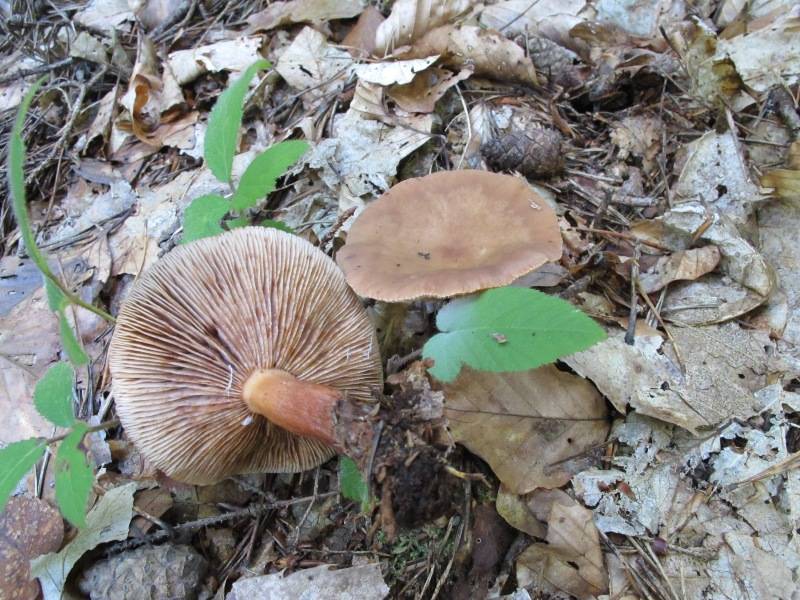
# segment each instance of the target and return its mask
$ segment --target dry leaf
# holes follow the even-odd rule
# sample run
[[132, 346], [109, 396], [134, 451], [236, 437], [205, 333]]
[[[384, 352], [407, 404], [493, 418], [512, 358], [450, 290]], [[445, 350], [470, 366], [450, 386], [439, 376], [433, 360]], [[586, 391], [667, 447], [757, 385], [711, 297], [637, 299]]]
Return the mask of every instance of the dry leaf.
[[267, 8], [248, 17], [248, 33], [265, 31], [288, 24], [299, 23], [316, 23], [320, 24], [333, 19], [343, 19], [355, 17], [365, 9], [361, 0], [291, 0], [283, 2], [273, 2]]
[[389, 53], [402, 46], [410, 44], [421, 37], [426, 33], [440, 26], [447, 24], [470, 9], [475, 2], [471, 0], [398, 0], [393, 4], [391, 14], [377, 29], [375, 40], [375, 53], [380, 54]]
[[568, 506], [574, 505], [574, 500], [565, 492], [559, 489], [537, 489], [527, 494], [517, 495], [501, 484], [497, 494], [496, 507], [498, 513], [513, 527], [534, 537], [545, 539], [547, 534], [547, 523], [553, 504], [558, 503]]
[[520, 34], [535, 35], [542, 35], [556, 42], [568, 35], [569, 30], [575, 25], [583, 20], [579, 15], [587, 5], [586, 0], [540, 0], [533, 3], [529, 0], [504, 0], [486, 7], [481, 11], [480, 20], [481, 24], [509, 36]]
[[361, 14], [356, 24], [348, 33], [342, 42], [342, 46], [350, 51], [353, 56], [359, 58], [367, 58], [372, 54], [375, 48], [375, 39], [377, 30], [385, 19], [379, 10], [374, 6], [368, 5]]
[[594, 524], [592, 512], [573, 501], [570, 506], [557, 502], [553, 503], [548, 520], [547, 544], [534, 544], [526, 549], [517, 560], [517, 583], [522, 587], [532, 586], [537, 590], [547, 593], [559, 591], [581, 599], [593, 598], [607, 591], [607, 578], [597, 529]]
[[604, 442], [608, 431], [607, 412], [604, 401], [591, 384], [550, 365], [533, 370], [511, 373], [480, 372], [464, 369], [454, 383], [445, 386], [445, 412], [454, 439], [488, 462], [500, 480], [514, 493], [526, 493], [538, 487], [553, 488], [565, 484], [576, 471], [576, 466], [569, 460]]
[[333, 569], [331, 565], [322, 565], [309, 569], [297, 571], [288, 576], [279, 573], [237, 580], [225, 600], [247, 600], [253, 598], [265, 600], [278, 600], [290, 598], [357, 598], [361, 600], [382, 600], [390, 592], [383, 580], [379, 563], [369, 563], [338, 570]]
[[388, 86], [394, 84], [407, 84], [412, 82], [417, 74], [429, 67], [439, 58], [438, 54], [424, 58], [409, 60], [378, 62], [359, 65], [355, 67], [355, 73], [361, 81], [382, 86]]
[[659, 258], [655, 265], [646, 272], [640, 275], [640, 282], [644, 293], [654, 293], [674, 281], [683, 280], [694, 280], [714, 270], [720, 260], [720, 252], [716, 246], [710, 245], [700, 248], [687, 250]]
[[331, 46], [322, 34], [309, 27], [305, 27], [279, 58], [276, 68], [278, 72], [290, 86], [304, 93], [303, 97], [311, 106], [315, 105], [326, 97], [341, 91], [353, 67], [353, 59], [347, 52]]
[[459, 82], [468, 78], [472, 75], [472, 70], [465, 68], [456, 74], [446, 69], [435, 67], [431, 67], [416, 76], [412, 82], [405, 85], [394, 85], [387, 92], [388, 97], [402, 110], [413, 113], [430, 113], [434, 111], [437, 102], [444, 96], [447, 91]]
[[240, 37], [229, 40], [225, 40], [191, 49], [176, 51], [169, 54], [167, 64], [179, 84], [183, 85], [192, 81], [206, 72], [216, 72], [224, 70], [239, 72], [244, 70], [262, 57], [259, 52], [262, 41], [260, 35], [251, 37]]
[[0, 597], [5, 599], [24, 600], [36, 600], [41, 594], [38, 582], [30, 580], [30, 560], [45, 553], [57, 551], [63, 539], [64, 529], [62, 518], [58, 511], [42, 500], [23, 496], [18, 496], [10, 499], [4, 511], [0, 516]]
[[403, 53], [398, 57], [405, 59], [425, 57], [438, 54], [442, 63], [455, 69], [472, 68], [475, 74], [495, 80], [521, 83], [528, 85], [538, 85], [535, 67], [523, 49], [497, 32], [483, 29], [476, 26], [465, 26], [458, 28], [451, 26], [444, 26], [430, 31], [415, 42], [411, 49]]
[[122, 30], [122, 23], [135, 21], [135, 17], [128, 0], [92, 0], [72, 17], [74, 22], [85, 27], [90, 30], [99, 30], [112, 37], [115, 30]]

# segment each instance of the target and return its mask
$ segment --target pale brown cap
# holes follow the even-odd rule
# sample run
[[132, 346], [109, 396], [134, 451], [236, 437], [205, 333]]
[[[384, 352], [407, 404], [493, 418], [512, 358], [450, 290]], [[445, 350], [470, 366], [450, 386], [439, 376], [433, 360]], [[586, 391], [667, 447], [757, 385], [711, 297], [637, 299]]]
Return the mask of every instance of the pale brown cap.
[[505, 285], [545, 264], [561, 258], [562, 244], [556, 216], [546, 201], [522, 180], [511, 176], [475, 170], [441, 172], [401, 182], [367, 207], [351, 226], [345, 246], [337, 253], [337, 261], [351, 286], [359, 295], [384, 301], [404, 301], [427, 297], [442, 298]]
[[248, 227], [180, 246], [161, 259], [137, 283], [121, 309], [109, 351], [109, 362], [118, 415], [130, 438], [147, 459], [174, 479], [199, 484], [213, 483], [233, 474], [256, 472], [292, 472], [310, 469], [331, 457], [335, 451], [321, 442], [290, 433], [249, 410], [242, 397], [242, 386], [251, 374], [262, 369], [281, 369], [301, 380], [332, 387], [347, 400], [371, 401], [371, 391], [382, 386], [381, 363], [374, 329], [360, 301], [348, 287], [340, 270], [330, 258], [302, 238], [273, 229]]

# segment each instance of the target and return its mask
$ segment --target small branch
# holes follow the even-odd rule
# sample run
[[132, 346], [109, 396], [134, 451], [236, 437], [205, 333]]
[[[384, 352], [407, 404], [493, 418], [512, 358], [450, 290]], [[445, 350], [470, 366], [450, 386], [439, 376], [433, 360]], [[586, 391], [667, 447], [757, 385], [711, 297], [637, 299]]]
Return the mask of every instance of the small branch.
[[[112, 419], [88, 428], [85, 433], [88, 434], [104, 430], [111, 429], [120, 425], [119, 419]], [[47, 439], [45, 443], [49, 445], [50, 444], [63, 440], [74, 430], [71, 427], [70, 430], [63, 434]]]

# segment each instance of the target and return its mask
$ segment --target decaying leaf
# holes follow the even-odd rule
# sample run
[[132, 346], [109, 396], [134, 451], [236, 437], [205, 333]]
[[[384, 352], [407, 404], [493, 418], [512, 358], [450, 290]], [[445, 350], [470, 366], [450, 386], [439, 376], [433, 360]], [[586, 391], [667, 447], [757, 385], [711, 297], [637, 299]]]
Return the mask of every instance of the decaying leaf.
[[547, 544], [532, 544], [517, 558], [517, 572], [518, 584], [522, 587], [532, 586], [537, 590], [547, 593], [562, 592], [581, 599], [593, 598], [607, 591], [607, 578], [597, 529], [594, 524], [592, 512], [572, 500], [570, 504], [553, 502], [548, 519]]
[[187, 50], [181, 50], [170, 53], [167, 64], [179, 84], [183, 85], [192, 81], [206, 72], [216, 72], [224, 70], [236, 72], [241, 72], [263, 57], [258, 53], [263, 40], [257, 36], [251, 36], [222, 41]]
[[796, 141], [790, 145], [787, 160], [786, 168], [780, 169], [773, 169], [767, 172], [761, 177], [760, 182], [763, 187], [774, 189], [774, 195], [783, 199], [796, 201], [800, 199], [800, 142]]
[[640, 282], [645, 293], [654, 293], [674, 281], [683, 280], [694, 280], [714, 270], [721, 259], [719, 250], [716, 246], [710, 245], [700, 248], [687, 250], [675, 253], [669, 256], [661, 257], [651, 269], [640, 275]]
[[356, 24], [348, 33], [342, 42], [342, 46], [349, 51], [355, 57], [365, 58], [371, 55], [375, 48], [375, 39], [377, 30], [384, 20], [382, 13], [374, 6], [368, 5], [361, 14]]
[[567, 36], [570, 29], [575, 25], [583, 20], [580, 15], [587, 5], [586, 0], [540, 0], [533, 3], [529, 0], [504, 0], [485, 7], [480, 14], [480, 22], [487, 27], [497, 30], [506, 35], [524, 34], [529, 35], [542, 35], [556, 42]]
[[39, 583], [30, 580], [30, 560], [40, 555], [58, 550], [62, 542], [64, 531], [63, 521], [58, 511], [41, 499], [22, 496], [11, 498], [4, 511], [0, 516], [0, 597], [18, 600], [34, 600], [39, 597], [40, 592]]
[[399, 58], [408, 59], [439, 55], [442, 63], [458, 70], [469, 67], [473, 69], [475, 74], [502, 81], [515, 82], [533, 86], [538, 85], [535, 67], [523, 49], [497, 32], [474, 26], [464, 26], [457, 28], [450, 24], [430, 31], [415, 42], [411, 49], [401, 54]]
[[391, 14], [378, 28], [375, 40], [375, 53], [380, 54], [389, 53], [400, 47], [411, 43], [420, 38], [429, 31], [447, 23], [469, 10], [474, 3], [474, 0], [447, 0], [443, 1], [421, 0], [398, 0], [393, 4]]
[[322, 34], [310, 27], [305, 27], [295, 38], [279, 59], [275, 69], [291, 87], [303, 92], [303, 97], [309, 104], [314, 105], [328, 95], [341, 92], [353, 66], [353, 59], [346, 51], [333, 47]]
[[547, 534], [547, 523], [553, 504], [558, 503], [568, 506], [573, 505], [574, 501], [567, 493], [558, 488], [552, 489], [538, 488], [527, 494], [522, 495], [514, 494], [505, 485], [501, 484], [497, 494], [496, 507], [498, 513], [513, 527], [534, 537], [545, 539]]
[[116, 30], [121, 29], [121, 25], [126, 22], [134, 22], [135, 16], [128, 0], [92, 0], [72, 17], [76, 23], [89, 29], [100, 30], [110, 36]]
[[487, 461], [504, 485], [516, 493], [526, 493], [538, 487], [553, 488], [565, 484], [578, 468], [572, 459], [585, 457], [587, 451], [604, 442], [608, 431], [607, 411], [603, 400], [591, 384], [550, 365], [533, 370], [513, 373], [498, 373], [480, 372], [464, 369], [454, 383], [445, 386], [446, 412], [453, 438]]
[[414, 79], [416, 75], [429, 67], [438, 59], [438, 54], [429, 57], [411, 60], [368, 63], [355, 67], [355, 72], [359, 79], [366, 82], [383, 86], [388, 86], [394, 84], [408, 84]]
[[717, 326], [697, 327], [669, 327], [670, 332], [677, 345], [680, 361], [671, 346], [659, 336], [637, 336], [633, 345], [624, 343], [624, 331], [610, 332], [608, 339], [587, 350], [562, 359], [579, 374], [591, 380], [619, 411], [625, 413], [628, 404], [638, 412], [682, 427], [696, 434], [730, 418], [747, 418], [761, 409], [761, 404], [753, 393], [765, 385], [771, 369], [768, 351], [773, 344], [765, 334], [740, 328], [736, 323], [730, 323]]
[[409, 84], [393, 86], [387, 91], [387, 95], [395, 102], [400, 109], [412, 113], [432, 113], [435, 109], [437, 101], [443, 97], [446, 92], [460, 81], [467, 79], [474, 73], [468, 68], [462, 69], [459, 73], [454, 73], [446, 69], [436, 67], [432, 67], [420, 73]]
[[361, 0], [290, 0], [283, 2], [273, 2], [267, 8], [248, 17], [248, 31], [252, 33], [260, 31], [266, 31], [292, 23], [323, 23], [332, 19], [343, 19], [355, 17], [365, 9]]
[[308, 569], [298, 571], [286, 577], [279, 573], [239, 580], [234, 583], [231, 592], [226, 596], [226, 600], [246, 600], [252, 598], [260, 598], [264, 600], [278, 600], [284, 598], [314, 597], [319, 598], [357, 598], [365, 600], [381, 600], [389, 593], [389, 589], [384, 582], [381, 573], [380, 566], [376, 563], [371, 563], [334, 571], [329, 565], [322, 565]]

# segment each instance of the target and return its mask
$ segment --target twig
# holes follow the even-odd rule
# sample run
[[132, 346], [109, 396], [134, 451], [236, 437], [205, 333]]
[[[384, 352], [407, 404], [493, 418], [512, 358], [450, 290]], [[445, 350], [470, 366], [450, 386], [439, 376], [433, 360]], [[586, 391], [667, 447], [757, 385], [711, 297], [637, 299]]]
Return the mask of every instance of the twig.
[[471, 480], [465, 480], [465, 514], [464, 519], [460, 525], [451, 557], [443, 573], [439, 579], [430, 600], [435, 600], [448, 578], [463, 539], [467, 527], [469, 523], [470, 517], [472, 495], [471, 490]]
[[638, 291], [639, 267], [640, 249], [638, 244], [635, 244], [633, 252], [633, 256], [631, 268], [631, 297], [629, 317], [628, 322], [628, 327], [624, 339], [625, 343], [629, 345], [634, 345], [635, 339], [635, 333], [638, 310]]
[[[120, 425], [119, 419], [112, 419], [94, 426], [88, 427], [85, 433], [88, 434], [95, 432], [114, 428]], [[51, 444], [65, 439], [71, 432], [71, 430], [66, 433], [53, 437], [49, 438], [44, 442], [47, 444]]]
[[20, 70], [14, 73], [0, 77], [0, 84], [6, 84], [15, 80], [35, 75], [43, 74], [71, 64], [74, 60], [74, 57], [67, 57], [67, 58], [51, 63], [47, 63], [34, 67]]
[[318, 247], [324, 251], [325, 246], [334, 238], [336, 234], [347, 220], [355, 213], [356, 207], [351, 207], [338, 216], [335, 222], [322, 237], [319, 242]]

